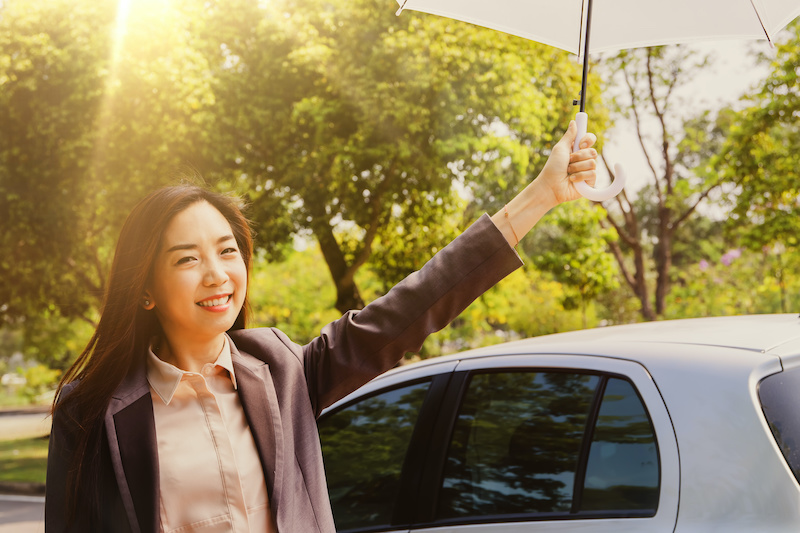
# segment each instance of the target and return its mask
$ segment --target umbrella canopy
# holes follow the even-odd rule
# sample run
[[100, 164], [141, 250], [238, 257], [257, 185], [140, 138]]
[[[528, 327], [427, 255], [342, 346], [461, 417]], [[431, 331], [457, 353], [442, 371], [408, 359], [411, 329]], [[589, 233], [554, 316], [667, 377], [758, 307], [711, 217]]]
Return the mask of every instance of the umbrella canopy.
[[[451, 18], [490, 28], [556, 47], [578, 55], [584, 58], [580, 111], [576, 116], [578, 131], [574, 150], [587, 130], [588, 116], [585, 112], [588, 55], [594, 52], [613, 51], [631, 48], [727, 39], [767, 39], [771, 45], [775, 35], [800, 14], [800, 0], [517, 0], [398, 0], [398, 16], [405, 8]], [[591, 200], [602, 201], [618, 195], [627, 179], [621, 166], [615, 164], [616, 178], [609, 188], [598, 190], [581, 181], [574, 184], [578, 192]]]
[[[588, 52], [616, 51], [631, 48], [714, 40], [767, 39], [771, 41], [778, 32], [800, 14], [800, 0], [594, 0], [592, 8], [591, 35]], [[584, 54], [583, 34], [587, 16], [587, 0], [397, 0], [401, 10], [409, 9], [447, 17], [494, 29], [556, 47], [578, 55]]]

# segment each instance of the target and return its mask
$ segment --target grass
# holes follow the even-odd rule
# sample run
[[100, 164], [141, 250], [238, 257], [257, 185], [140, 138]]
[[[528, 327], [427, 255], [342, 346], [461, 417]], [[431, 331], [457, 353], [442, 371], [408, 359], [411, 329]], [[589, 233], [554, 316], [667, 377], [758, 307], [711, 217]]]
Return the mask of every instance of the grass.
[[44, 437], [9, 440], [0, 440], [0, 482], [44, 483], [46, 476], [46, 466], [49, 438]]
[[0, 408], [15, 408], [26, 407], [30, 405], [30, 400], [29, 400], [18, 395], [11, 395], [0, 392]]

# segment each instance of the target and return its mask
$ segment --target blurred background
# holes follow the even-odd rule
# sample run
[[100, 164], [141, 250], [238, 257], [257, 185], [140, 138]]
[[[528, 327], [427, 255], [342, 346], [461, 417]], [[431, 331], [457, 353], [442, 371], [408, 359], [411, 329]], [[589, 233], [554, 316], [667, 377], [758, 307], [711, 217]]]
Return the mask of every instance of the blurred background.
[[[0, 408], [17, 410], [49, 404], [56, 381], [87, 343], [98, 317], [116, 238], [129, 209], [153, 188], [186, 180], [240, 196], [256, 232], [257, 256], [251, 281], [252, 326], [277, 326], [302, 344], [344, 310], [362, 307], [414, 270], [484, 212], [493, 213], [536, 175], [576, 111], [572, 102], [579, 94], [580, 66], [566, 52], [469, 24], [409, 11], [398, 17], [390, 0], [0, 0]], [[589, 86], [591, 128], [600, 138], [599, 152], [629, 165], [630, 185], [619, 198], [598, 204], [584, 200], [557, 208], [517, 247], [527, 265], [476, 301], [453, 325], [430, 338], [415, 359], [521, 337], [613, 324], [701, 316], [798, 311], [800, 120], [800, 26], [796, 21], [780, 34], [775, 51], [763, 44], [650, 48], [594, 57]], [[4, 481], [42, 481], [46, 440], [14, 440], [0, 452]], [[41, 466], [19, 475], [24, 457]]]

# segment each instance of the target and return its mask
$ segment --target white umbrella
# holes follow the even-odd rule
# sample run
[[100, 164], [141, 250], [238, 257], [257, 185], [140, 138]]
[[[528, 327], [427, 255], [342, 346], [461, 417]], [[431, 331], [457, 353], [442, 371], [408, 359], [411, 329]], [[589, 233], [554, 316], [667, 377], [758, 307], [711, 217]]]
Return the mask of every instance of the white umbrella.
[[[583, 57], [583, 76], [579, 114], [575, 117], [579, 127], [578, 140], [586, 131], [588, 117], [585, 112], [587, 60], [589, 53], [660, 45], [731, 39], [767, 39], [771, 46], [775, 35], [800, 14], [800, 0], [518, 0], [397, 0], [400, 5], [398, 16], [405, 8], [447, 17], [494, 29], [560, 48]], [[617, 177], [610, 187], [602, 190], [593, 189], [581, 181], [576, 186], [582, 195], [597, 202], [613, 197], [621, 191], [625, 180], [624, 171], [617, 165]]]

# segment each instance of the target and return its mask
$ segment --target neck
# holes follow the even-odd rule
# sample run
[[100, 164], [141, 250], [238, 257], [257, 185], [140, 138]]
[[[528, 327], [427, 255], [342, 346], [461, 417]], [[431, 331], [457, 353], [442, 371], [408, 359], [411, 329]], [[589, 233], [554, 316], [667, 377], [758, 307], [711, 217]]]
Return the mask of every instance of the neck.
[[160, 359], [175, 366], [180, 369], [189, 372], [200, 372], [205, 364], [212, 363], [216, 361], [224, 345], [225, 339], [223, 334], [220, 335], [207, 341], [198, 341], [191, 343], [183, 342], [176, 342], [168, 337], [164, 337], [161, 341], [156, 354]]

